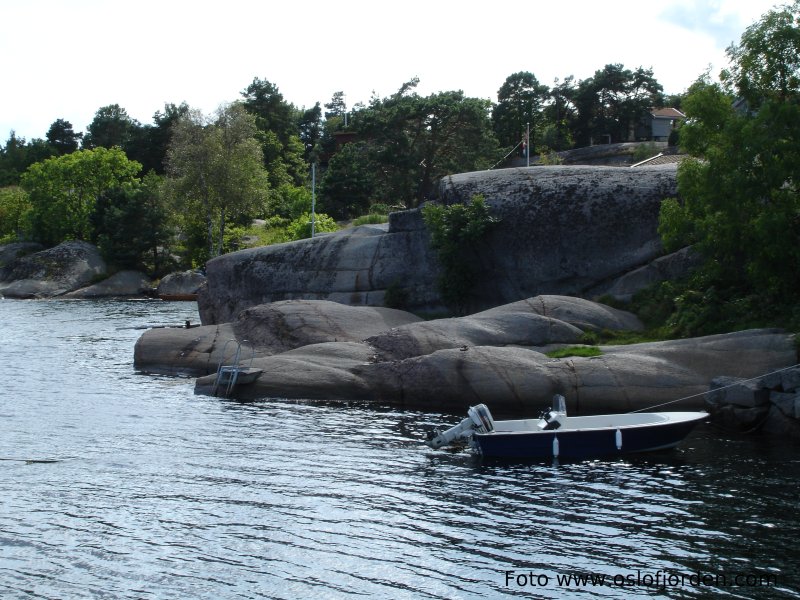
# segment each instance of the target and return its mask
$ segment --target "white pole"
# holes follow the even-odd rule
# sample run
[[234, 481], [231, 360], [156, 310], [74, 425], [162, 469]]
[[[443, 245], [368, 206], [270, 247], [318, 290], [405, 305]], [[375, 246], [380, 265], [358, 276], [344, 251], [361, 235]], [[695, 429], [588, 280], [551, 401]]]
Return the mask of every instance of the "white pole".
[[315, 234], [315, 171], [316, 163], [312, 163], [312, 197], [311, 220], [311, 237], [313, 238]]
[[531, 124], [527, 123], [526, 140], [526, 149], [527, 167], [530, 167], [530, 154], [531, 150], [530, 147], [530, 125]]

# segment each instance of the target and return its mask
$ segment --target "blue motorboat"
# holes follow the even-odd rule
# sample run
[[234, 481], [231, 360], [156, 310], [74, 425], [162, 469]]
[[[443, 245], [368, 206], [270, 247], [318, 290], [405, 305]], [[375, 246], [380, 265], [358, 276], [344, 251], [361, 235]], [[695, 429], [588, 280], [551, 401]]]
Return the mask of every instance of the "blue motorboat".
[[552, 458], [587, 459], [668, 449], [677, 446], [699, 422], [708, 418], [707, 412], [662, 412], [614, 414], [567, 417], [564, 397], [559, 395], [554, 398], [554, 406], [535, 419], [495, 421], [487, 407], [482, 404], [469, 408], [467, 417], [459, 424], [443, 432], [434, 431], [426, 442], [432, 449], [465, 440], [474, 451], [486, 457], [519, 459], [528, 458]]

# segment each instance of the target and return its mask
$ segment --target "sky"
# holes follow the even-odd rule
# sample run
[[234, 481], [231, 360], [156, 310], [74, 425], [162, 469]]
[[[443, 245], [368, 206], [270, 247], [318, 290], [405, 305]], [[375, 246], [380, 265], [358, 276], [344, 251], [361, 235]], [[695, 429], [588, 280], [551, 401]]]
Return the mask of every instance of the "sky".
[[238, 98], [255, 77], [275, 84], [286, 100], [299, 108], [328, 103], [335, 92], [344, 91], [348, 106], [392, 94], [413, 77], [419, 77], [418, 94], [462, 89], [467, 96], [497, 100], [497, 91], [510, 74], [529, 70], [546, 86], [572, 75], [577, 80], [586, 79], [609, 63], [622, 63], [627, 69], [650, 68], [667, 93], [680, 93], [708, 69], [714, 77], [727, 65], [725, 48], [738, 41], [744, 29], [780, 3], [773, 0], [587, 0], [478, 2], [473, 0], [338, 0], [271, 0], [136, 0], [0, 0], [0, 144], [4, 144], [12, 131], [27, 140], [44, 137], [55, 119], [69, 120], [76, 132], [84, 132], [99, 108], [117, 103], [142, 124], [149, 124], [166, 103], [185, 103], [208, 114]]

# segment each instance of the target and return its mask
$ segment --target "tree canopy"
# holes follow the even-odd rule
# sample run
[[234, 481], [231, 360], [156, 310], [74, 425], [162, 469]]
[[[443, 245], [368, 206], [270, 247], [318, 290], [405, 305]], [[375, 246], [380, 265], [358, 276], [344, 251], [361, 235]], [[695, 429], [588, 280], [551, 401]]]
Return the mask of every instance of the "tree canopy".
[[792, 83], [798, 76], [798, 44], [793, 52], [778, 52], [763, 60], [755, 58], [771, 47], [771, 39], [800, 41], [798, 2], [792, 6], [772, 11], [746, 31], [739, 46], [732, 46], [727, 50], [733, 67], [723, 75], [726, 88], [704, 76], [691, 87], [684, 103], [688, 121], [681, 130], [681, 145], [692, 157], [681, 164], [678, 173], [679, 199], [664, 202], [661, 213], [660, 231], [668, 250], [692, 243], [706, 260], [699, 274], [706, 287], [711, 286], [720, 294], [753, 294], [765, 305], [783, 305], [800, 290], [800, 110], [800, 95]]
[[241, 104], [231, 104], [218, 110], [213, 119], [209, 119], [197, 111], [190, 111], [175, 125], [173, 138], [168, 153], [168, 190], [190, 226], [200, 223], [204, 226], [206, 243], [201, 260], [218, 255], [222, 252], [226, 222], [245, 216], [252, 217], [263, 212], [269, 187], [267, 173], [263, 165], [261, 145], [257, 139], [256, 119], [246, 111]]
[[99, 197], [108, 190], [133, 181], [141, 169], [141, 164], [129, 160], [120, 148], [105, 149], [101, 147], [93, 150], [81, 150], [61, 156], [50, 158], [31, 166], [22, 177], [21, 185], [28, 192], [31, 206], [30, 218], [33, 237], [47, 245], [54, 245], [68, 239], [92, 241], [95, 231], [90, 221]]

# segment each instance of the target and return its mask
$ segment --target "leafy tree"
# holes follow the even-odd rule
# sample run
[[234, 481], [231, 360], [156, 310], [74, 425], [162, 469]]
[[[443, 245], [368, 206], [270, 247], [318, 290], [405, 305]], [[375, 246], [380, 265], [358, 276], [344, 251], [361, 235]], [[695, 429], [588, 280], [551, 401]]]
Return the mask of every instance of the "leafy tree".
[[0, 244], [9, 243], [22, 238], [26, 223], [26, 217], [31, 207], [27, 193], [18, 186], [9, 186], [0, 188]]
[[476, 282], [478, 270], [476, 264], [479, 257], [476, 247], [496, 220], [492, 217], [483, 197], [476, 194], [469, 204], [456, 204], [449, 206], [428, 204], [422, 209], [424, 221], [431, 233], [431, 247], [436, 251], [442, 270], [438, 285], [441, 296], [445, 304], [460, 314], [464, 314], [468, 306]]
[[374, 195], [378, 189], [378, 180], [376, 175], [378, 167], [367, 143], [363, 142], [348, 143], [336, 154], [331, 159], [320, 184], [321, 205], [324, 211], [338, 219], [349, 219], [367, 212], [371, 202], [375, 200]]
[[727, 85], [730, 92], [734, 91], [747, 102], [752, 110], [757, 110], [764, 101], [772, 101], [780, 103], [796, 100], [800, 91], [800, 0], [796, 0], [791, 4], [769, 12], [757, 22], [748, 27], [742, 36], [739, 45], [732, 44], [726, 51], [731, 61], [731, 67], [721, 73], [721, 78]]
[[413, 91], [418, 82], [414, 79], [404, 84], [397, 93], [386, 99], [373, 98], [371, 104], [354, 114], [353, 127], [359, 138], [365, 142], [370, 158], [376, 165], [376, 187], [365, 195], [392, 204], [401, 203], [412, 208], [433, 192], [434, 182], [448, 173], [476, 170], [489, 167], [501, 156], [489, 116], [490, 104], [487, 100], [465, 97], [462, 91], [442, 92], [423, 98]]
[[226, 223], [230, 220], [250, 219], [255, 215], [263, 213], [269, 187], [267, 174], [263, 166], [261, 146], [258, 141], [255, 120], [240, 104], [233, 104], [219, 109], [214, 120], [210, 122], [197, 111], [191, 111], [176, 124], [168, 155], [168, 190], [189, 223], [202, 223], [205, 231], [205, 258], [222, 254]]
[[[678, 173], [680, 200], [665, 202], [661, 210], [660, 231], [668, 249], [693, 242], [705, 259], [702, 274], [707, 284], [742, 293], [754, 292], [763, 298], [789, 297], [800, 290], [800, 128], [800, 95], [789, 83], [798, 71], [797, 52], [780, 54], [760, 63], [752, 59], [749, 48], [759, 53], [773, 40], [800, 40], [797, 3], [793, 7], [771, 11], [742, 35], [742, 46], [733, 46], [727, 50], [733, 66], [726, 76], [726, 83], [736, 85], [735, 92], [750, 103], [751, 110], [735, 110], [732, 104], [733, 96], [706, 76], [693, 84], [683, 104], [688, 120], [681, 130], [681, 146], [694, 157], [681, 163]], [[776, 79], [774, 73], [785, 74]]]
[[22, 176], [21, 185], [29, 194], [31, 205], [30, 215], [33, 237], [47, 245], [55, 245], [65, 240], [72, 239], [95, 241], [95, 232], [90, 219], [95, 209], [98, 198], [108, 190], [134, 180], [142, 167], [138, 162], [130, 161], [119, 148], [97, 148], [93, 150], [82, 150], [33, 164]]
[[12, 130], [4, 147], [0, 148], [0, 186], [18, 185], [22, 175], [30, 165], [55, 155], [54, 149], [44, 140], [36, 138], [29, 143], [23, 138], [18, 138]]
[[498, 102], [493, 111], [492, 116], [494, 130], [501, 145], [512, 148], [518, 144], [526, 132], [529, 125], [533, 133], [528, 143], [531, 148], [535, 147], [534, 141], [537, 128], [541, 125], [543, 118], [543, 107], [550, 94], [549, 88], [538, 81], [534, 74], [526, 71], [515, 73], [509, 76], [498, 91]]
[[58, 119], [51, 124], [46, 136], [46, 140], [54, 149], [57, 155], [67, 154], [77, 150], [83, 135], [74, 131], [72, 124], [68, 121], [62, 119]]
[[652, 69], [644, 69], [640, 67], [633, 71], [626, 69], [620, 64], [608, 64], [601, 70], [596, 71], [593, 77], [579, 83], [573, 99], [577, 110], [574, 135], [578, 145], [587, 145], [592, 141], [607, 140], [613, 142], [627, 141], [632, 138], [632, 133], [644, 113], [650, 108], [663, 105], [663, 88], [654, 77]]
[[299, 136], [304, 148], [303, 158], [308, 162], [314, 162], [316, 158], [317, 145], [320, 141], [322, 134], [322, 111], [318, 101], [312, 109], [303, 110], [299, 116], [298, 121]]
[[124, 149], [128, 147], [141, 125], [127, 114], [126, 110], [117, 104], [113, 104], [98, 109], [83, 138], [83, 149], [91, 149], [101, 147], [108, 148], [119, 147]]
[[551, 101], [544, 109], [542, 131], [539, 142], [548, 150], [561, 151], [571, 148], [574, 144], [574, 139], [572, 131], [578, 113], [575, 101], [577, 88], [572, 75], [559, 82], [558, 77], [550, 91]]
[[168, 246], [172, 233], [170, 226], [170, 215], [161, 193], [161, 178], [151, 172], [141, 181], [135, 180], [106, 191], [99, 196], [92, 219], [97, 235], [97, 245], [106, 258], [120, 268], [141, 269], [149, 271], [157, 275], [161, 274], [164, 261], [161, 250]]
[[330, 119], [334, 117], [344, 117], [347, 112], [347, 109], [345, 95], [343, 91], [338, 91], [333, 94], [330, 102], [324, 105], [326, 109], [325, 116], [326, 119]]
[[144, 173], [152, 171], [159, 175], [164, 175], [166, 168], [166, 158], [173, 127], [181, 117], [188, 113], [190, 109], [186, 102], [179, 105], [168, 103], [164, 107], [164, 111], [156, 111], [153, 117], [153, 124], [142, 126], [133, 130], [130, 138], [124, 148], [129, 157], [142, 163]]
[[[262, 146], [263, 162], [269, 177], [270, 192], [273, 197], [288, 186], [303, 186], [308, 178], [308, 167], [304, 160], [307, 147], [301, 139], [296, 110], [293, 105], [285, 101], [277, 86], [268, 81], [256, 78], [242, 93], [243, 105], [247, 112], [254, 116], [259, 140]], [[273, 198], [272, 202], [280, 204], [285, 200], [279, 198]]]

